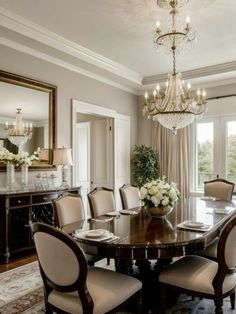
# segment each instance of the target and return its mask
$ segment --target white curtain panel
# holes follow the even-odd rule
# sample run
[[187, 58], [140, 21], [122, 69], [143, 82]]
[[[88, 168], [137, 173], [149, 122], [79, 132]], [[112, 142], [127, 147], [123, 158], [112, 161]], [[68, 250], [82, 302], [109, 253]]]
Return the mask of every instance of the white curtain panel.
[[187, 201], [189, 197], [190, 183], [190, 177], [189, 179], [190, 171], [190, 125], [184, 128], [177, 131], [177, 135], [173, 135], [170, 129], [162, 127], [160, 123], [154, 120], [152, 131], [152, 148], [156, 151], [159, 163], [160, 169], [160, 176], [166, 175], [168, 182], [172, 181], [177, 183], [177, 186], [181, 194], [181, 198], [179, 202], [178, 208], [179, 210], [171, 212], [175, 214], [177, 219], [186, 219], [186, 212], [184, 209]]

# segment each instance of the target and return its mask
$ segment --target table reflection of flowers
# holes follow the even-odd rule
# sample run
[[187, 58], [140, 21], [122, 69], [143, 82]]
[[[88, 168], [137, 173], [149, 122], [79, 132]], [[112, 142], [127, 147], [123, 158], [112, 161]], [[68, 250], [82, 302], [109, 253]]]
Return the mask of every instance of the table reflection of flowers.
[[151, 243], [155, 242], [162, 243], [167, 243], [171, 242], [176, 239], [176, 232], [172, 225], [170, 221], [166, 219], [152, 219], [149, 223], [147, 229], [145, 240]]
[[177, 188], [176, 183], [172, 182], [169, 184], [167, 181], [165, 176], [161, 177], [163, 178], [159, 178], [143, 185], [140, 190], [140, 197], [144, 204], [146, 205], [150, 212], [150, 214], [158, 218], [164, 216], [171, 211], [173, 207], [177, 202], [180, 196], [180, 194]]

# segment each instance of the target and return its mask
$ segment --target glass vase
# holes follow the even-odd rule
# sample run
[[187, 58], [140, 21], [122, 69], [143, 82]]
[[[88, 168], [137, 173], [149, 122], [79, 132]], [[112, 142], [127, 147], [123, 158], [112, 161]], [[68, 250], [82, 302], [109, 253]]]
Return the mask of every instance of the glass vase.
[[14, 186], [15, 182], [15, 165], [13, 164], [7, 163], [7, 185], [11, 187]]
[[22, 164], [21, 167], [21, 184], [26, 185], [28, 184], [28, 165], [24, 164]]

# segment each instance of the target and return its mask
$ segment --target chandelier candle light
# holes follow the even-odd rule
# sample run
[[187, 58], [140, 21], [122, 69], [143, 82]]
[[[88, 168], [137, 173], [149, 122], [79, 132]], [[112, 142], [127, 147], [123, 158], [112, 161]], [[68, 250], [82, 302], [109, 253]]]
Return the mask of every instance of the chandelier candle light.
[[186, 84], [182, 79], [181, 73], [176, 71], [176, 54], [183, 51], [183, 45], [190, 45], [196, 38], [195, 34], [190, 25], [190, 17], [186, 17], [186, 23], [182, 30], [177, 30], [176, 19], [177, 9], [189, 0], [176, 1], [178, 0], [157, 0], [158, 5], [163, 8], [171, 8], [170, 14], [172, 18], [172, 24], [171, 29], [164, 34], [160, 28], [160, 22], [157, 21], [154, 42], [159, 47], [165, 47], [172, 53], [173, 61], [173, 72], [168, 75], [168, 79], [166, 83], [166, 89], [164, 93], [161, 93], [161, 89], [159, 83], [153, 91], [153, 96], [149, 96], [147, 92], [145, 94], [145, 103], [143, 107], [143, 114], [157, 121], [166, 128], [171, 129], [173, 134], [177, 134], [177, 129], [183, 128], [194, 121], [195, 116], [203, 114], [206, 109], [206, 93], [204, 89], [198, 89], [196, 98], [192, 97], [191, 92], [191, 83]]
[[18, 108], [17, 107], [16, 118], [15, 122], [13, 122], [13, 127], [9, 129], [9, 124], [7, 120], [5, 124], [5, 128], [7, 135], [7, 137], [10, 141], [12, 143], [17, 146], [18, 146], [19, 151], [22, 151], [23, 146], [32, 136], [33, 127], [32, 123], [28, 123], [24, 124], [22, 120], [22, 109]]

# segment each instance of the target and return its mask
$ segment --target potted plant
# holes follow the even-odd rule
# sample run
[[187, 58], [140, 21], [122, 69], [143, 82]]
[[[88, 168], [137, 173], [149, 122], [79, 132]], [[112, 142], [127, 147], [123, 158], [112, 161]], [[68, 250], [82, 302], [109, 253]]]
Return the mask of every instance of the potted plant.
[[152, 148], [142, 144], [143, 145], [135, 145], [135, 147], [133, 153], [133, 157], [132, 161], [133, 165], [132, 170], [134, 178], [135, 183], [139, 187], [140, 187], [145, 184], [145, 183], [155, 179], [158, 178], [159, 168], [159, 166], [156, 155], [153, 149]]

